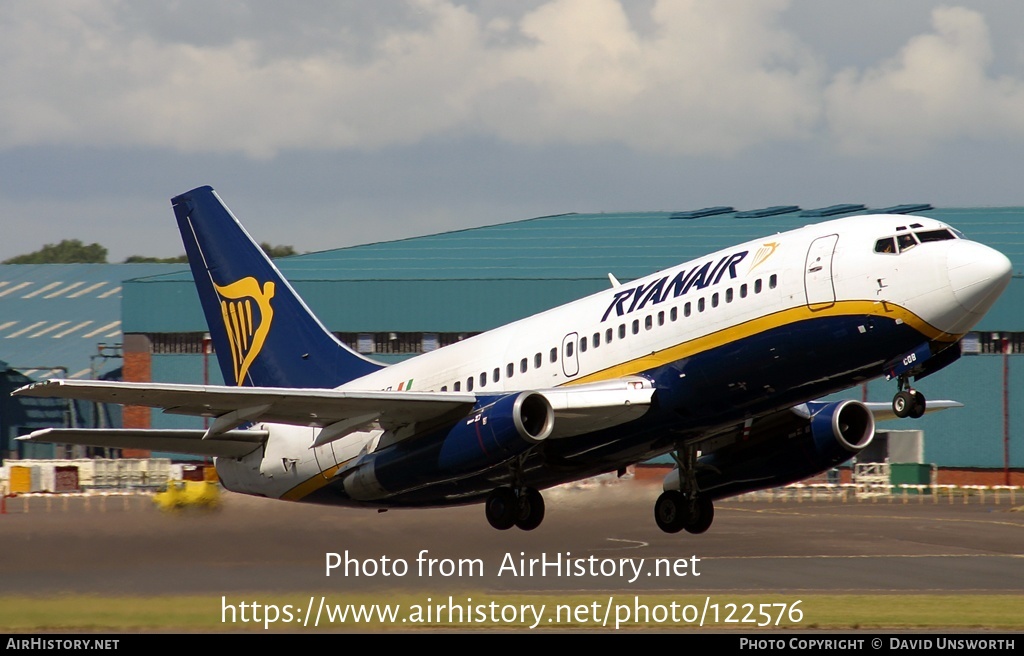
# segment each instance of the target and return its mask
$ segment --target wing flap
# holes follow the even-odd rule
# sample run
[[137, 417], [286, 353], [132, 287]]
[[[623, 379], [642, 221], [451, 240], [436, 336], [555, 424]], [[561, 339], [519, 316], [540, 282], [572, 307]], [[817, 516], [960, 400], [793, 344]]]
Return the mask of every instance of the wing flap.
[[[12, 395], [75, 399], [97, 402], [162, 408], [166, 413], [197, 416], [220, 417], [236, 412], [240, 422], [255, 421], [322, 427], [378, 413], [373, 427], [393, 431], [412, 425], [426, 426], [459, 412], [468, 412], [477, 401], [474, 394], [433, 392], [344, 391], [331, 389], [307, 389], [209, 386], [200, 385], [81, 380], [51, 380], [32, 384], [14, 391]], [[216, 427], [221, 431], [234, 427], [226, 420]]]
[[138, 449], [205, 456], [239, 458], [262, 446], [268, 436], [267, 431], [249, 430], [236, 430], [224, 432], [211, 439], [203, 439], [205, 430], [119, 429], [85, 429], [47, 428], [16, 438], [20, 441], [79, 445], [109, 448]]

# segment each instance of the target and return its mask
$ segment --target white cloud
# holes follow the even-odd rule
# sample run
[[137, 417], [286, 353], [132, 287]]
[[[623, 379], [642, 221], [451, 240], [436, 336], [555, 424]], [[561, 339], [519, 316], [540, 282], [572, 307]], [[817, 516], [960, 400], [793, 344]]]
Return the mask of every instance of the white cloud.
[[0, 147], [49, 143], [109, 146], [158, 146], [189, 152], [241, 151], [261, 158], [285, 149], [371, 149], [471, 130], [517, 143], [560, 142], [620, 142], [638, 148], [687, 153], [739, 149], [754, 143], [805, 136], [818, 115], [814, 95], [818, 72], [812, 58], [774, 21], [784, 2], [709, 3], [660, 0], [652, 13], [657, 33], [643, 39], [633, 30], [618, 0], [552, 0], [519, 17], [484, 17], [446, 0], [413, 0], [410, 5], [422, 22], [401, 21], [383, 32], [369, 56], [353, 57], [342, 32], [334, 44], [322, 37], [320, 48], [281, 52], [282, 34], [262, 37], [248, 25], [242, 36], [213, 41], [174, 40], [120, 20], [119, 4], [99, 1], [10, 3], [0, 9], [7, 37], [0, 46], [5, 65], [0, 77]]
[[828, 137], [845, 152], [872, 153], [919, 147], [944, 139], [1018, 139], [1024, 135], [1024, 81], [990, 75], [994, 49], [982, 15], [956, 7], [933, 12], [934, 33], [912, 37], [896, 57], [875, 65], [828, 75], [822, 54], [813, 52], [786, 23], [798, 9], [785, 0], [654, 0], [640, 30], [620, 0], [540, 0], [504, 10], [500, 4], [432, 0], [304, 5], [296, 13], [280, 3], [141, 5], [123, 0], [40, 0], [0, 4], [0, 149], [37, 145], [166, 148], [189, 153], [242, 153], [262, 159], [287, 150], [376, 150], [453, 136], [480, 135], [513, 144], [622, 144], [638, 151], [678, 155], [735, 154], [762, 144], [799, 142]]
[[936, 8], [932, 13], [933, 33], [913, 37], [895, 57], [864, 71], [849, 69], [840, 72], [825, 91], [827, 119], [830, 131], [843, 151], [858, 154], [887, 154], [906, 150], [913, 155], [941, 142], [966, 138], [980, 140], [1024, 138], [1024, 81], [1008, 76], [992, 77], [987, 73], [993, 62], [993, 49], [985, 19], [980, 13], [959, 7]]

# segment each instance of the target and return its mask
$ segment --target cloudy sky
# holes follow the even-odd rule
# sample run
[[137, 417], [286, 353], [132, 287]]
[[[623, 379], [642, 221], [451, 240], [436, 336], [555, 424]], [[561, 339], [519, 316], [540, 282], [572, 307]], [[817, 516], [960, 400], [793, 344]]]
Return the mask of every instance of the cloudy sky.
[[168, 256], [181, 253], [168, 198], [203, 183], [213, 185], [257, 239], [310, 251], [572, 211], [671, 210], [726, 204], [746, 209], [778, 203], [813, 207], [845, 201], [880, 206], [913, 201], [943, 206], [1024, 205], [1024, 4], [1016, 0], [941, 3], [916, 0], [397, 0], [227, 1], [7, 0], [0, 7], [0, 260], [69, 237], [109, 247], [111, 262], [137, 254]]

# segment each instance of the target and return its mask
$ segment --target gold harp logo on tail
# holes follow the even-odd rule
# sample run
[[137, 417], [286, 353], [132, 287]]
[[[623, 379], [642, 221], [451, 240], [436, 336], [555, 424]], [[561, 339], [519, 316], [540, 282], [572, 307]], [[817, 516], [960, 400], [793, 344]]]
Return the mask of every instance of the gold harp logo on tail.
[[224, 286], [213, 284], [220, 298], [220, 305], [233, 362], [236, 385], [241, 386], [250, 367], [260, 352], [270, 329], [273, 318], [273, 309], [270, 302], [275, 292], [275, 283], [266, 281], [261, 289], [257, 280], [251, 276]]

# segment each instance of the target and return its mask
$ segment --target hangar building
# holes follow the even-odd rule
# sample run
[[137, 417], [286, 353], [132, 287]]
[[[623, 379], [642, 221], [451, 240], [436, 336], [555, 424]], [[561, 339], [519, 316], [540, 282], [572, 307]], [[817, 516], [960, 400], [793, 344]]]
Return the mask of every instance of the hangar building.
[[[783, 205], [741, 212], [727, 206], [675, 212], [564, 214], [408, 239], [324, 251], [280, 259], [275, 262], [323, 323], [353, 348], [385, 363], [404, 359], [608, 287], [610, 273], [623, 283], [731, 245], [836, 217], [885, 212], [926, 215], [949, 223], [970, 238], [999, 249], [1012, 260], [1014, 272], [1009, 288], [979, 326], [963, 341], [964, 358], [917, 385], [929, 399], [948, 398], [964, 402], [968, 407], [879, 427], [923, 429], [927, 433], [924, 460], [946, 468], [1013, 469], [1024, 480], [1024, 366], [1024, 282], [1024, 208], [933, 208], [925, 204], [872, 209], [859, 205], [836, 205], [815, 210]], [[123, 282], [119, 331], [123, 332], [124, 380], [222, 384], [221, 373], [206, 336], [207, 326], [187, 267], [161, 264], [165, 269], [145, 271]], [[142, 408], [125, 408], [123, 422], [128, 427], [195, 428], [203, 426], [203, 419], [170, 415]], [[846, 393], [846, 397], [889, 401], [896, 384], [882, 380]], [[0, 358], [13, 359], [0, 348]]]

